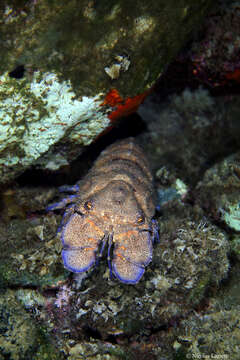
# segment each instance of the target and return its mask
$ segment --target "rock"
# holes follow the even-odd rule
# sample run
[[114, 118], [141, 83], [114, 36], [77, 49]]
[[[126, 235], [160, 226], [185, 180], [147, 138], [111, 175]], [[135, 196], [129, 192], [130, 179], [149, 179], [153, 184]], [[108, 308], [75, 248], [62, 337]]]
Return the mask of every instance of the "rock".
[[56, 237], [57, 225], [56, 218], [48, 215], [44, 217], [36, 212], [41, 208], [42, 211], [49, 195], [54, 193], [50, 189], [43, 191], [43, 188], [27, 189], [26, 188], [18, 191], [10, 190], [4, 193], [3, 200], [3, 207], [2, 216], [0, 220], [0, 226], [1, 230], [0, 235], [1, 250], [0, 259], [0, 287], [13, 286], [30, 286], [49, 287], [57, 284], [65, 279], [67, 275], [62, 266], [60, 258], [61, 248], [60, 240]]
[[203, 307], [200, 312], [191, 314], [187, 319], [182, 320], [178, 329], [173, 330], [175, 341], [178, 341], [178, 349], [176, 349], [176, 356], [186, 358], [196, 357], [200, 358], [208, 355], [213, 358], [221, 358], [238, 360], [239, 356], [238, 347], [239, 347], [240, 331], [237, 320], [239, 312], [239, 274], [239, 262], [231, 270], [230, 278], [227, 284], [216, 292], [209, 302], [207, 306]]
[[231, 239], [231, 248], [233, 252], [238, 259], [239, 261], [240, 259], [240, 235], [234, 235]]
[[49, 340], [48, 336], [44, 336], [44, 329], [39, 326], [31, 316], [17, 300], [14, 291], [8, 289], [3, 295], [1, 292], [0, 303], [0, 311], [1, 315], [0, 320], [0, 359], [23, 360], [39, 360], [46, 359], [53, 360], [62, 359], [62, 356]]
[[148, 97], [138, 111], [146, 123], [148, 128], [148, 134], [143, 134], [140, 140], [149, 156], [152, 166], [156, 170], [164, 166], [192, 188], [201, 179], [203, 174], [211, 165], [217, 159], [223, 158], [234, 152], [239, 148], [238, 141], [240, 134], [240, 124], [239, 120], [240, 104], [239, 97], [235, 96], [231, 97], [212, 97], [208, 90], [200, 88], [193, 90], [187, 88], [179, 94], [174, 94], [167, 100], [161, 101], [160, 94], [154, 94]]
[[[239, 345], [240, 331], [236, 323], [236, 319], [239, 313], [239, 309], [234, 309], [230, 311], [223, 311], [207, 314], [197, 319], [196, 317], [188, 320], [182, 323], [181, 331], [183, 331], [183, 335], [178, 335], [178, 341], [181, 345], [178, 351], [180, 353], [185, 354], [186, 358], [194, 356], [202, 357], [206, 354], [212, 354], [212, 356], [226, 358], [231, 357], [231, 359], [236, 360], [240, 357], [237, 349]], [[184, 337], [184, 329], [186, 334], [190, 334]]]
[[0, 310], [1, 314], [0, 327], [1, 328], [0, 335], [0, 353], [14, 360], [27, 359], [31, 353], [32, 354], [37, 343], [37, 332], [33, 322], [32, 322], [31, 318], [24, 310], [16, 301], [13, 296], [12, 292], [8, 292], [4, 295], [5, 296], [1, 295], [0, 300]]
[[41, 1], [30, 1], [23, 4], [15, 1], [11, 6], [5, 0], [2, 5], [0, 27], [2, 54], [0, 69], [0, 158], [0, 183], [9, 182], [32, 165], [39, 166], [45, 169], [55, 170], [68, 164], [82, 152], [83, 147], [89, 144], [118, 118], [136, 110], [166, 66], [189, 37], [191, 32], [196, 29], [213, 1], [205, 0], [200, 3], [190, 0], [179, 1], [173, 0], [166, 2], [162, 0], [145, 2], [141, 0], [136, 1], [130, 6], [123, 1], [112, 3], [106, 0], [100, 4], [93, 1], [84, 1], [80, 3], [75, 0], [71, 0], [64, 4], [53, 3], [49, 4]]
[[225, 93], [229, 93], [232, 86], [239, 84], [239, 54], [238, 56], [240, 30], [239, 26], [240, 16], [240, 11], [238, 2], [234, 0], [227, 0], [225, 1], [218, 1], [217, 7], [211, 11], [202, 28], [199, 32], [201, 33], [199, 41], [193, 43], [190, 50], [187, 51], [189, 59], [192, 62], [195, 76], [205, 83], [213, 88], [225, 88]]
[[196, 197], [203, 207], [213, 219], [223, 222], [226, 227], [233, 232], [240, 232], [240, 158], [240, 153], [238, 152], [226, 158], [222, 161], [211, 167], [204, 175], [203, 179], [196, 185]]
[[[229, 267], [228, 255], [229, 247], [226, 233], [212, 224], [203, 216], [201, 209], [183, 203], [178, 195], [165, 205], [164, 214], [159, 220], [161, 242], [154, 246], [153, 261], [147, 268], [143, 277], [137, 285], [127, 285], [111, 278], [106, 263], [106, 252], [98, 265], [85, 274], [73, 274], [64, 270], [60, 253], [61, 243], [59, 236], [55, 236], [57, 225], [61, 219], [57, 213], [41, 213], [40, 208], [45, 206], [51, 193], [48, 188], [15, 190], [14, 197], [19, 206], [17, 213], [12, 203], [13, 211], [3, 211], [4, 216], [0, 224], [2, 231], [0, 235], [1, 249], [1, 287], [17, 287], [16, 297], [28, 311], [34, 311], [47, 328], [47, 333], [54, 332], [54, 339], [58, 344], [58, 348], [73, 359], [82, 354], [92, 354], [93, 347], [118, 359], [125, 353], [144, 353], [139, 338], [168, 325], [189, 314], [204, 298], [206, 290], [209, 286], [218, 286], [219, 282], [227, 276]], [[131, 339], [131, 349], [128, 349], [124, 340], [122, 346], [108, 345], [108, 339], [114, 339], [115, 344], [122, 339]], [[16, 217], [24, 203], [25, 213], [20, 217]], [[26, 206], [29, 198], [29, 207]], [[10, 202], [8, 198], [8, 210]], [[152, 346], [156, 350], [156, 345]]]
[[120, 360], [128, 356], [127, 352], [125, 353], [121, 348], [121, 346], [111, 344], [106, 342], [106, 343], [99, 341], [90, 341], [92, 342], [88, 342], [78, 343], [71, 347], [69, 351], [69, 355], [68, 359], [71, 360], [75, 360], [87, 358], [90, 360], [100, 360], [104, 358], [104, 360]]
[[234, 254], [239, 260], [240, 256], [240, 242], [239, 238], [240, 228], [240, 153], [237, 152], [214, 165], [205, 173], [203, 179], [197, 185], [195, 191], [195, 196], [198, 203], [200, 203], [205, 210], [207, 215], [219, 223], [219, 225], [227, 229], [230, 234], [230, 242], [232, 254]]
[[[169, 211], [165, 211], [164, 217], [160, 223], [160, 244], [156, 244], [153, 255], [153, 261], [147, 268], [141, 281], [134, 286], [121, 284], [116, 280], [111, 280], [104, 255], [99, 266], [92, 269], [82, 278], [82, 274], [74, 274], [74, 281], [69, 284], [69, 289], [62, 287], [55, 303], [59, 313], [66, 311], [70, 316], [64, 317], [62, 326], [70, 333], [77, 327], [82, 335], [88, 331], [98, 332], [103, 340], [116, 333], [135, 338], [135, 334], [144, 333], [149, 328], [156, 329], [169, 323], [174, 319], [184, 316], [203, 299], [205, 292], [209, 285], [215, 285], [228, 275], [229, 263], [227, 256], [229, 248], [226, 234], [203, 218], [199, 221], [197, 213], [193, 208], [175, 204], [174, 211], [171, 203]], [[54, 322], [59, 318], [56, 314]]]

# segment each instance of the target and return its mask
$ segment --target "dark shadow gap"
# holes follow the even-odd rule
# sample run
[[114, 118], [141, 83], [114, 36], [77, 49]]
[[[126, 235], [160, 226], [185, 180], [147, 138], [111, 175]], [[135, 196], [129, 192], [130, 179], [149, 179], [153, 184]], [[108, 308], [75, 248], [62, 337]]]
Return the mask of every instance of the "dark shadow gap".
[[132, 136], [134, 137], [143, 132], [146, 131], [146, 125], [138, 114], [136, 112], [130, 116], [122, 119], [112, 130], [102, 136], [86, 148], [86, 150], [75, 160], [69, 165], [55, 172], [52, 172], [48, 170], [41, 170], [32, 168], [26, 171], [22, 175], [17, 178], [16, 183], [20, 186], [60, 186], [66, 184], [75, 184], [78, 180], [84, 176], [92, 165], [94, 161], [102, 151], [109, 145], [118, 140]]
[[24, 76], [25, 70], [24, 65], [20, 65], [15, 68], [15, 69], [8, 73], [9, 77], [17, 79], [22, 79]]

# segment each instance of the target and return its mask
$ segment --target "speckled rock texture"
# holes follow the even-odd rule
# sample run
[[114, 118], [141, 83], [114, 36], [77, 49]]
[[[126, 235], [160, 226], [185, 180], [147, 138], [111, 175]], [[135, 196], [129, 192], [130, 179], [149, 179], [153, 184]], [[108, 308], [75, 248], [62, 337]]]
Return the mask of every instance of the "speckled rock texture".
[[212, 217], [214, 219], [223, 221], [224, 225], [232, 231], [239, 233], [240, 231], [240, 154], [239, 152], [226, 158], [209, 169], [205, 174], [203, 180], [198, 183], [196, 187], [196, 195], [200, 202], [201, 201], [205, 208]]
[[[6, 74], [2, 75], [1, 79], [0, 96], [1, 100], [0, 111], [0, 170], [1, 178], [0, 182], [6, 182], [32, 165], [40, 166], [50, 170], [55, 170], [65, 165], [65, 166], [81, 152], [82, 146], [87, 145], [100, 133], [109, 125], [109, 119], [104, 113], [103, 109], [96, 115], [96, 106], [100, 107], [101, 101], [99, 96], [77, 98], [69, 81], [60, 81], [55, 73], [45, 73], [38, 71], [33, 74], [32, 79], [26, 78], [16, 80], [11, 78]], [[58, 146], [53, 148], [58, 142]]]
[[8, 289], [3, 295], [1, 292], [0, 301], [0, 359], [23, 360], [41, 360], [45, 359], [54, 360], [58, 360], [62, 359], [62, 355], [52, 346], [51, 342], [44, 332], [44, 328], [40, 329], [40, 328], [29, 312], [27, 312], [22, 304], [18, 300], [14, 291]]
[[205, 210], [211, 217], [215, 221], [221, 222], [223, 227], [225, 227], [227, 231], [231, 233], [230, 239], [231, 249], [234, 255], [240, 260], [240, 152], [238, 152], [226, 158], [209, 169], [205, 174], [203, 178], [197, 185], [195, 191], [195, 195], [198, 202], [201, 202]]
[[145, 2], [140, 0], [129, 3], [120, 0], [116, 2], [108, 1], [99, 2], [86, 0], [80, 2], [73, 0], [64, 3], [55, 2], [38, 1], [3, 1], [1, 5], [0, 27], [1, 47], [0, 82], [0, 183], [8, 182], [33, 164], [53, 171], [68, 164], [81, 152], [83, 147], [89, 144], [104, 130], [111, 125], [111, 121], [135, 109], [171, 60], [191, 34], [197, 28], [213, 1], [173, 0], [166, 2], [162, 0]]
[[238, 262], [232, 269], [230, 278], [227, 284], [220, 289], [202, 309], [199, 314], [193, 313], [189, 318], [182, 321], [178, 329], [174, 330], [175, 340], [173, 340], [172, 345], [176, 352], [176, 356], [181, 359], [194, 357], [203, 358], [208, 355], [212, 358], [218, 358], [239, 360], [239, 350], [240, 332], [238, 320], [240, 308], [239, 303], [240, 296], [239, 285], [240, 270]]
[[56, 236], [57, 228], [57, 223], [55, 218], [51, 217], [42, 217], [38, 212], [48, 198], [55, 193], [50, 188], [47, 191], [42, 188], [30, 188], [19, 191], [7, 191], [2, 194], [2, 203], [0, 223], [1, 230], [0, 235], [1, 250], [0, 259], [0, 287], [13, 286], [38, 286], [40, 287], [53, 286], [65, 279], [67, 275], [63, 268], [59, 257], [61, 250], [59, 240]]

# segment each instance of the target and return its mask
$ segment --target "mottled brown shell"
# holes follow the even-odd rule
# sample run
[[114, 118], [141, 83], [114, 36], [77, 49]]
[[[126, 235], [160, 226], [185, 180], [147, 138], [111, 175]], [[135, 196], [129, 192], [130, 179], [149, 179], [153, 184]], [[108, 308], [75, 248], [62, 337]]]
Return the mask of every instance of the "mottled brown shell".
[[[102, 152], [85, 178], [74, 187], [76, 195], [64, 200], [59, 204], [53, 205], [51, 209], [60, 207], [70, 202], [75, 203], [67, 210], [63, 223], [62, 235], [63, 249], [62, 254], [65, 267], [74, 272], [82, 272], [88, 270], [95, 262], [97, 253], [100, 243], [102, 243], [100, 254], [102, 253], [105, 244], [108, 239], [108, 258], [110, 269], [120, 281], [134, 284], [142, 277], [145, 267], [151, 261], [153, 238], [156, 230], [152, 223], [152, 218], [155, 211], [153, 180], [147, 161], [140, 147], [134, 142], [133, 138], [128, 138], [112, 145]], [[113, 258], [111, 261], [111, 247], [114, 243]]]

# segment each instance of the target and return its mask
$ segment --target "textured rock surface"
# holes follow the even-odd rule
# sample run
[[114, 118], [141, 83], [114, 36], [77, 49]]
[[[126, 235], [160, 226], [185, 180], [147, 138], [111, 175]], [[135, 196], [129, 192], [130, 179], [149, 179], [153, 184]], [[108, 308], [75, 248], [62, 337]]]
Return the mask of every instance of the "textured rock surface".
[[[36, 319], [40, 319], [47, 328], [47, 333], [52, 334], [53, 342], [71, 359], [78, 359], [81, 354], [90, 356], [106, 354], [106, 359], [120, 359], [124, 356], [134, 359], [136, 352], [143, 356], [145, 350], [141, 342], [142, 337], [149, 337], [151, 332], [158, 332], [159, 327], [165, 327], [181, 318], [186, 316], [201, 302], [208, 287], [218, 285], [221, 279], [227, 277], [229, 266], [227, 255], [229, 247], [225, 232], [208, 222], [203, 216], [201, 209], [182, 203], [180, 199], [173, 200], [169, 205], [165, 205], [164, 214], [159, 220], [161, 243], [155, 245], [153, 261], [147, 268], [143, 277], [137, 285], [126, 285], [110, 279], [109, 271], [106, 266], [106, 253], [104, 253], [99, 265], [87, 273], [69, 275], [67, 281], [60, 254], [60, 239], [54, 235], [61, 216], [54, 214], [41, 214], [40, 207], [44, 207], [54, 193], [51, 189], [34, 189], [27, 188], [17, 190], [12, 194], [6, 193], [4, 203], [9, 205], [3, 210], [1, 246], [1, 287], [17, 286], [16, 297]], [[153, 353], [158, 351], [159, 344], [151, 344]], [[131, 339], [131, 348], [127, 346], [126, 339]], [[109, 344], [109, 339], [115, 339]], [[114, 345], [117, 340], [120, 345]]]
[[211, 215], [213, 219], [220, 219], [224, 224], [227, 227], [232, 231], [240, 232], [240, 152], [230, 156], [209, 169], [205, 174], [203, 180], [196, 186], [196, 196], [203, 205], [207, 212]]
[[[3, 191], [1, 205], [0, 235], [1, 249], [1, 288], [11, 287], [17, 300], [34, 319], [44, 325], [53, 342], [65, 357], [73, 360], [86, 357], [90, 358], [122, 359], [149, 358], [155, 360], [171, 360], [176, 356], [203, 352], [200, 335], [206, 330], [205, 340], [209, 339], [216, 350], [206, 349], [220, 354], [224, 346], [230, 351], [239, 335], [238, 329], [233, 322], [238, 307], [229, 308], [223, 300], [214, 306], [216, 295], [227, 281], [231, 270], [237, 275], [228, 257], [231, 249], [239, 253], [239, 232], [225, 222], [222, 216], [224, 212], [216, 213], [219, 207], [228, 212], [226, 205], [239, 197], [238, 143], [233, 140], [238, 133], [228, 129], [237, 129], [234, 125], [240, 110], [226, 111], [228, 121], [219, 120], [221, 125], [217, 138], [208, 136], [208, 125], [214, 132], [219, 121], [213, 121], [206, 116], [213, 113], [213, 101], [208, 94], [200, 92], [209, 105], [207, 112], [199, 105], [196, 113], [196, 103], [201, 103], [195, 91], [175, 97], [174, 112], [171, 106], [166, 113], [174, 114], [174, 119], [184, 122], [175, 109], [187, 95], [187, 107], [180, 108], [186, 122], [187, 134], [176, 126], [176, 121], [169, 125], [162, 134], [163, 125], [152, 127], [153, 121], [149, 119], [149, 131], [139, 137], [144, 149], [150, 152], [151, 165], [156, 170], [156, 182], [161, 208], [158, 218], [160, 229], [160, 243], [154, 245], [153, 260], [138, 285], [126, 285], [110, 279], [105, 251], [98, 266], [85, 274], [72, 274], [64, 270], [60, 255], [61, 247], [59, 235], [54, 236], [62, 218], [60, 213], [47, 213], [43, 210], [48, 204], [61, 198], [55, 187], [17, 187]], [[209, 152], [198, 152], [223, 139], [224, 128], [235, 154], [219, 162], [216, 157], [214, 165], [208, 164], [208, 171], [202, 171], [203, 159], [207, 160]], [[225, 331], [216, 325], [216, 342], [212, 336], [211, 327], [219, 320], [220, 325], [227, 322], [232, 325]], [[181, 146], [170, 137], [176, 129]], [[167, 144], [172, 148], [171, 156], [163, 156]], [[85, 163], [80, 161], [77, 174], [82, 174]], [[224, 144], [221, 154], [226, 154], [229, 148]], [[184, 160], [185, 169], [180, 161], [175, 161], [175, 156]], [[222, 109], [220, 105], [215, 107], [215, 113]], [[196, 125], [199, 136], [193, 136]], [[239, 280], [235, 285], [237, 295]], [[232, 331], [234, 337], [228, 342]], [[189, 164], [187, 159], [194, 159]], [[189, 329], [194, 331], [189, 336]]]
[[0, 302], [0, 359], [23, 360], [39, 360], [46, 359], [53, 360], [62, 359], [61, 354], [53, 346], [49, 341], [48, 337], [44, 335], [44, 330], [39, 327], [36, 322], [18, 301], [14, 291], [9, 290], [2, 294], [1, 293]]
[[[101, 102], [99, 96], [93, 97], [82, 97], [81, 100], [76, 98], [69, 81], [62, 82], [58, 80], [57, 76], [52, 73], [47, 73], [35, 72], [30, 83], [28, 79], [12, 79], [6, 74], [1, 77], [0, 98], [1, 98], [0, 113], [0, 166], [1, 182], [5, 182], [20, 173], [32, 164], [43, 166], [47, 169], [55, 170], [71, 161], [79, 152], [76, 148], [80, 149], [82, 145], [87, 145], [108, 126], [109, 120], [105, 114], [100, 112], [96, 115], [96, 107], [100, 107]], [[58, 149], [50, 150], [56, 143], [60, 143]], [[69, 146], [72, 145], [71, 152]], [[41, 158], [45, 153], [45, 157]]]
[[[0, 339], [0, 354], [15, 360], [22, 359], [25, 357], [28, 358], [29, 352], [32, 353], [37, 341], [37, 332], [31, 319], [31, 318], [17, 302], [14, 298], [14, 295], [9, 292], [3, 296], [1, 296], [0, 301], [0, 311], [1, 315], [0, 326], [1, 330]], [[31, 333], [31, 336], [28, 335]]]
[[209, 15], [201, 31], [202, 36], [199, 41], [193, 44], [192, 48], [188, 51], [188, 55], [193, 63], [195, 69], [195, 73], [198, 78], [212, 87], [216, 87], [223, 86], [227, 83], [231, 87], [234, 83], [239, 84], [239, 67], [240, 63], [238, 50], [239, 52], [240, 22], [240, 10], [238, 1], [227, 0], [225, 1], [218, 1], [218, 7], [214, 9]]
[[50, 216], [44, 217], [36, 213], [40, 208], [43, 209], [46, 199], [54, 193], [52, 189], [46, 190], [40, 188], [36, 189], [22, 189], [22, 191], [8, 191], [2, 195], [2, 207], [0, 223], [1, 230], [0, 235], [1, 250], [0, 259], [0, 286], [37, 286], [42, 287], [55, 285], [66, 277], [66, 273], [63, 268], [60, 259], [61, 246], [58, 238], [56, 238], [57, 224], [56, 219]]
[[231, 249], [234, 255], [240, 260], [240, 183], [240, 153], [238, 152], [226, 158], [209, 169], [204, 175], [203, 179], [196, 185], [195, 195], [198, 202], [201, 203], [206, 212], [216, 221], [218, 221], [231, 233], [230, 240]]
[[[163, 71], [165, 67], [189, 37], [192, 30], [197, 28], [212, 1], [204, 0], [200, 3], [190, 0], [177, 1], [173, 0], [166, 2], [164, 0], [144, 2], [139, 0], [130, 5], [123, 1], [114, 2], [104, 1], [99, 4], [94, 1], [81, 1], [71, 0], [64, 4], [56, 2], [47, 3], [43, 1], [12, 2], [11, 6], [4, 0], [1, 6], [0, 28], [2, 56], [0, 67], [0, 143], [0, 183], [7, 182], [33, 164], [54, 170], [66, 165], [81, 152], [82, 147], [92, 142], [110, 123], [110, 119], [114, 119], [136, 108], [143, 99], [144, 95]], [[114, 87], [117, 92], [110, 92]]]
[[166, 101], [161, 102], [161, 94], [150, 96], [139, 109], [139, 113], [144, 118], [147, 123], [149, 131], [148, 135], [142, 137], [142, 141], [146, 146], [146, 151], [150, 154], [152, 164], [158, 169], [162, 167], [166, 167], [178, 177], [192, 186], [199, 180], [202, 179], [203, 172], [207, 170], [215, 159], [221, 159], [234, 152], [238, 149], [238, 141], [240, 134], [240, 127], [239, 116], [240, 102], [238, 96], [213, 98], [207, 90], [200, 87], [196, 90], [185, 89], [182, 93], [173, 95]]
[[239, 281], [240, 272], [238, 262], [232, 269], [230, 278], [227, 284], [214, 295], [200, 314], [194, 314], [182, 321], [180, 327], [174, 331], [176, 336], [173, 342], [173, 347], [180, 358], [193, 358], [191, 357], [203, 358], [207, 356], [210, 358], [218, 358], [239, 360], [239, 350], [240, 332], [238, 319], [240, 310], [239, 303], [240, 298]]

